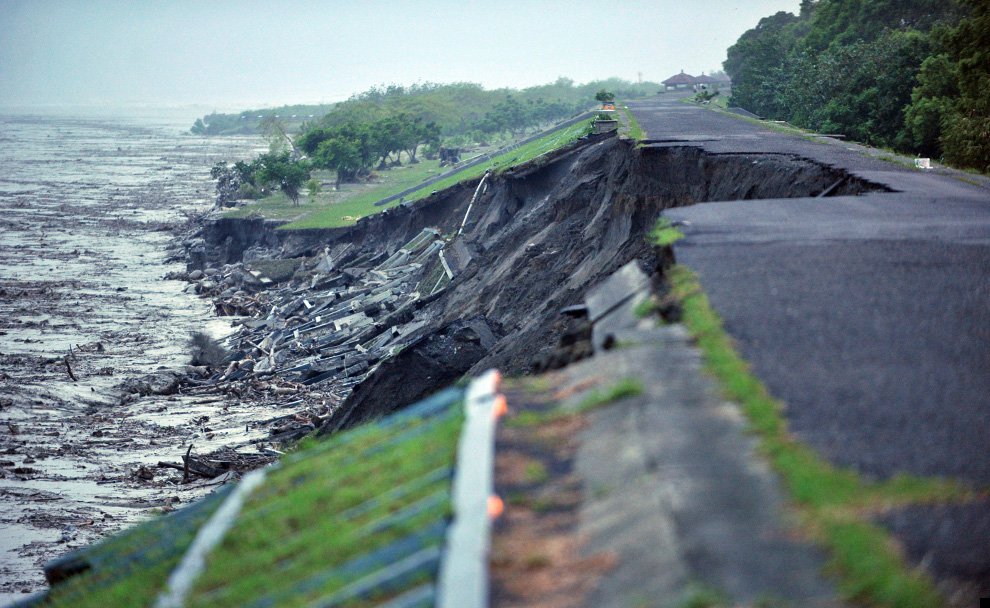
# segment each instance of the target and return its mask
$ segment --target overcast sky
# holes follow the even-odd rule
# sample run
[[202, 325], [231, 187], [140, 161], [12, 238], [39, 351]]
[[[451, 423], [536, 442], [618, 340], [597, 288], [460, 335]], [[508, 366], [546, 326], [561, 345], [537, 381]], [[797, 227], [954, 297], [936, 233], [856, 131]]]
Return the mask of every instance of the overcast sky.
[[612, 76], [660, 81], [683, 69], [692, 75], [720, 68], [728, 46], [762, 17], [781, 10], [797, 12], [799, 0], [630, 0], [608, 1], [420, 0], [394, 1], [216, 0], [200, 1], [0, 0], [0, 106], [93, 105], [115, 106], [137, 103], [159, 105], [198, 104], [227, 110], [265, 105], [337, 101], [376, 84], [469, 81], [489, 87], [521, 87], [550, 82], [563, 75], [580, 82]]

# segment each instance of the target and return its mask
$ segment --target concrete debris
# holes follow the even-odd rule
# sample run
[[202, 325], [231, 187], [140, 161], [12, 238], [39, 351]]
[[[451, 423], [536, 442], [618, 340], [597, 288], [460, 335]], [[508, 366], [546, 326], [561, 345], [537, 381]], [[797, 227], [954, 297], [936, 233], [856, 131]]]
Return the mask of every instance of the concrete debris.
[[[186, 277], [199, 293], [213, 298], [216, 314], [236, 317], [241, 329], [225, 345], [229, 353], [205, 381], [186, 380], [202, 390], [218, 390], [243, 396], [262, 394], [265, 398], [298, 395], [307, 403], [318, 402], [321, 407], [309, 408], [306, 420], [273, 427], [273, 441], [289, 441], [310, 432], [376, 368], [416, 339], [415, 331], [425, 326], [415, 313], [422, 301], [443, 291], [467, 259], [461, 247], [454, 267], [441, 257], [447, 244], [437, 229], [427, 228], [393, 253], [359, 253], [350, 244], [324, 249], [309, 259], [241, 262], [189, 273]], [[274, 263], [291, 261], [293, 273], [290, 279], [275, 285], [267, 275]], [[264, 262], [264, 272], [255, 269]]]

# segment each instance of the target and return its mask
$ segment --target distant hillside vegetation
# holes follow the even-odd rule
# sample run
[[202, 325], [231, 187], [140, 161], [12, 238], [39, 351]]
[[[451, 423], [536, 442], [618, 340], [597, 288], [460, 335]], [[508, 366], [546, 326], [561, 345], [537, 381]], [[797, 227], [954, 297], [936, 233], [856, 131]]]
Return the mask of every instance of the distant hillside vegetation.
[[990, 3], [983, 0], [802, 0], [799, 15], [781, 12], [763, 19], [729, 48], [724, 67], [733, 80], [732, 102], [762, 116], [787, 121], [801, 127], [845, 135], [861, 142], [939, 158], [957, 166], [990, 172]]
[[318, 105], [287, 105], [274, 108], [258, 110], [246, 110], [236, 114], [212, 113], [197, 119], [190, 130], [192, 134], [203, 135], [229, 135], [261, 133], [261, 124], [265, 119], [278, 118], [288, 130], [298, 130], [305, 121], [323, 116], [333, 109], [334, 104], [320, 104]]

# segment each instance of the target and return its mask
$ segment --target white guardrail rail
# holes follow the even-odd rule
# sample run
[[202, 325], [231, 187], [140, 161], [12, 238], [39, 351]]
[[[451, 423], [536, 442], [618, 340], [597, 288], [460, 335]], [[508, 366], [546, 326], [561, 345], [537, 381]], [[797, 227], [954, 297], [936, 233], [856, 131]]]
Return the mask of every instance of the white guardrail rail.
[[488, 574], [492, 519], [501, 512], [501, 501], [493, 494], [494, 444], [497, 419], [506, 411], [505, 397], [498, 393], [501, 377], [498, 371], [490, 370], [469, 384], [465, 401], [465, 419], [458, 445], [456, 470], [453, 482], [452, 499], [455, 517], [447, 533], [447, 546], [441, 563], [437, 591], [437, 607], [442, 608], [486, 608], [488, 604], [489, 582]]

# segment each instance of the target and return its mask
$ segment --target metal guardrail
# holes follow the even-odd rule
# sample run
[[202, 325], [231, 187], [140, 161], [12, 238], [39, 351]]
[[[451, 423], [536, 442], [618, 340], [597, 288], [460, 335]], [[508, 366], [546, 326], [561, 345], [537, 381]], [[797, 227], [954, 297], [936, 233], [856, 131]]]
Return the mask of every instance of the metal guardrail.
[[452, 492], [452, 499], [455, 515], [447, 536], [447, 546], [442, 560], [437, 587], [437, 607], [442, 608], [484, 608], [488, 606], [489, 581], [488, 570], [491, 530], [489, 502], [493, 494], [494, 442], [499, 397], [496, 393], [501, 375], [495, 370], [490, 370], [469, 385], [465, 402], [465, 420], [457, 448], [457, 462]]

